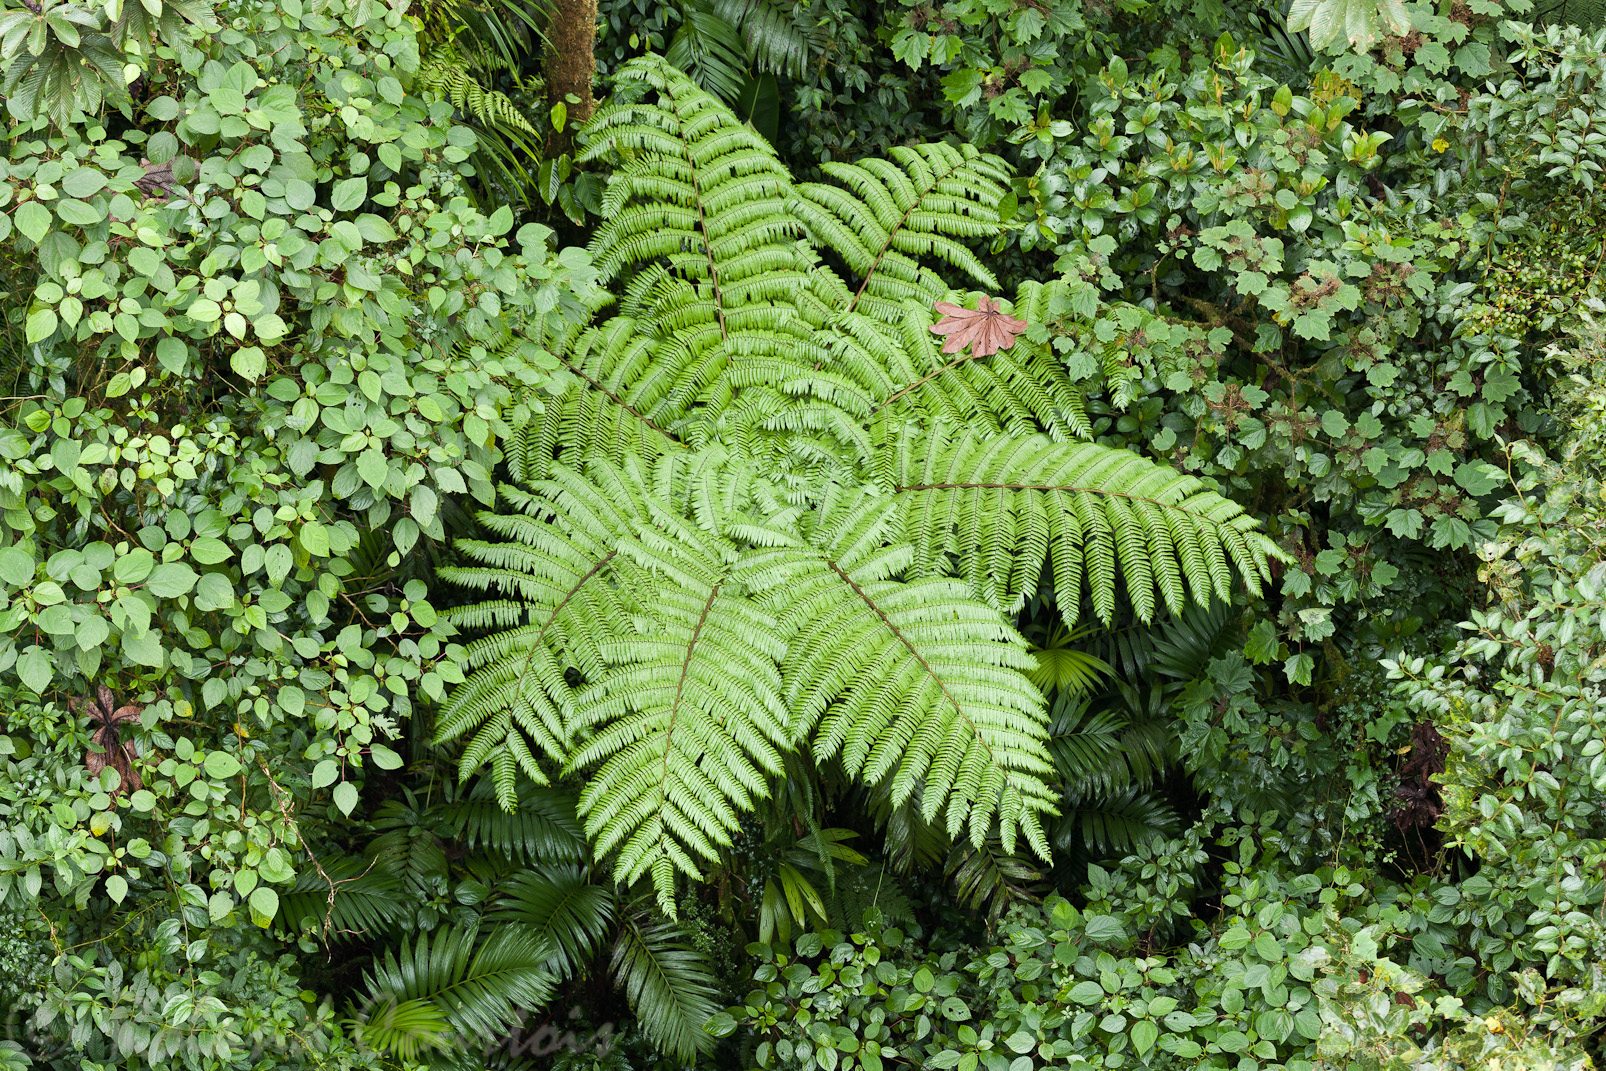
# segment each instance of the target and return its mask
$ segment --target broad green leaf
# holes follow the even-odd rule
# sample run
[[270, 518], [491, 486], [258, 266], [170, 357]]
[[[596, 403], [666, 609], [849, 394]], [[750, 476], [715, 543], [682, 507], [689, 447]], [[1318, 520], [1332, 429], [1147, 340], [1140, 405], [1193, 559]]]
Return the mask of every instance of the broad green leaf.
[[13, 545], [0, 550], [0, 580], [10, 586], [17, 587], [28, 585], [34, 580], [36, 569], [33, 555], [20, 546]]
[[328, 555], [330, 548], [328, 533], [324, 526], [316, 521], [308, 521], [303, 524], [299, 532], [298, 537], [302, 545], [310, 554], [321, 557]]
[[41, 646], [31, 645], [24, 650], [17, 660], [16, 667], [18, 676], [23, 684], [35, 692], [42, 695], [50, 683], [53, 675], [53, 664], [50, 656]]
[[228, 752], [215, 750], [208, 753], [204, 761], [204, 767], [209, 777], [218, 780], [230, 778], [238, 774], [242, 767], [238, 759]]
[[13, 217], [17, 230], [37, 245], [49, 230], [51, 222], [51, 214], [43, 205], [36, 201], [31, 200], [21, 205], [15, 212]]
[[384, 453], [376, 447], [372, 447], [358, 455], [356, 462], [358, 475], [370, 486], [377, 490], [384, 487], [388, 474], [388, 463]]
[[367, 181], [359, 176], [343, 180], [335, 184], [331, 196], [331, 206], [334, 210], [343, 212], [355, 210], [367, 199]]
[[320, 761], [315, 767], [311, 776], [311, 787], [316, 790], [334, 783], [339, 777], [339, 764], [335, 759], [327, 758]]
[[264, 929], [271, 924], [278, 911], [279, 899], [277, 892], [267, 885], [259, 885], [251, 892], [248, 903], [253, 922]]
[[150, 575], [145, 584], [147, 591], [159, 598], [170, 599], [186, 594], [193, 588], [198, 578], [196, 572], [189, 566], [180, 562], [159, 564]]

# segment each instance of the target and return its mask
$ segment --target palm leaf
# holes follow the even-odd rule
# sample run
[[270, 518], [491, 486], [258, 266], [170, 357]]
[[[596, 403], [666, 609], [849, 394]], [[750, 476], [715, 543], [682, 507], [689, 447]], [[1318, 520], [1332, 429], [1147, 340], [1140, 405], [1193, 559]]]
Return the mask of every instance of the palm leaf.
[[[401, 1044], [434, 1045], [443, 1038], [438, 1025], [444, 1022], [457, 1042], [485, 1043], [519, 1021], [523, 1010], [541, 1007], [551, 995], [556, 980], [544, 966], [550, 950], [532, 934], [513, 927], [496, 928], [476, 947], [477, 932], [472, 928], [444, 927], [390, 950], [364, 974], [368, 997], [366, 1020], [379, 1020], [383, 1037], [399, 1052]], [[428, 1031], [418, 1036], [400, 1034], [395, 1024], [399, 1015], [405, 1023]]]
[[614, 898], [611, 889], [591, 883], [585, 870], [578, 866], [564, 865], [518, 874], [501, 891], [501, 897], [486, 917], [493, 922], [515, 923], [520, 929], [535, 936], [549, 952], [547, 967], [560, 977], [568, 977], [596, 955], [613, 920]]
[[623, 988], [640, 1025], [660, 1050], [688, 1064], [697, 1054], [708, 1051], [714, 1039], [702, 1028], [719, 1009], [712, 974], [704, 957], [690, 947], [677, 924], [652, 918], [637, 906], [625, 911], [611, 966], [615, 979]]

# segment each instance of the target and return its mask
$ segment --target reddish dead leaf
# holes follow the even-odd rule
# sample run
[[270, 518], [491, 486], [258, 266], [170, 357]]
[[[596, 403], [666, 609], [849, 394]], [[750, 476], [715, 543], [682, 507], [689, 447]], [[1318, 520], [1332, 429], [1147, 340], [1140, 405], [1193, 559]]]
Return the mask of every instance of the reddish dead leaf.
[[[86, 770], [97, 778], [109, 766], [118, 772], [120, 783], [114, 794], [139, 790], [142, 786], [142, 780], [132, 766], [133, 752], [132, 744], [120, 740], [120, 727], [139, 718], [142, 709], [131, 704], [118, 707], [111, 689], [99, 684], [96, 696], [88, 702], [90, 714], [97, 724], [91, 740], [103, 751], [85, 751], [84, 762]], [[76, 710], [80, 704], [74, 700], [70, 705]]]
[[969, 344], [973, 356], [984, 357], [1011, 347], [1016, 337], [1025, 331], [1027, 323], [1004, 314], [990, 297], [981, 296], [978, 309], [973, 310], [948, 302], [935, 302], [934, 307], [942, 316], [930, 329], [932, 333], [948, 336], [941, 349], [944, 354], [957, 353]]

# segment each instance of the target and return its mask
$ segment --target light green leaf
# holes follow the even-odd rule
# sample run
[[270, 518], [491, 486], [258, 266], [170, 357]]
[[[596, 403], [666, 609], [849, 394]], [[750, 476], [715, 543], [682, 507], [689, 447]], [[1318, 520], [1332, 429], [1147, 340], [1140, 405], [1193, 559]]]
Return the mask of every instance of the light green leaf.
[[16, 667], [18, 676], [23, 684], [35, 692], [42, 695], [53, 677], [53, 666], [51, 656], [39, 645], [31, 645], [24, 650], [17, 660]]
[[334, 783], [339, 777], [339, 764], [335, 759], [327, 758], [320, 761], [315, 767], [311, 776], [311, 786], [314, 790], [322, 788]]
[[370, 756], [378, 768], [388, 770], [400, 768], [403, 764], [403, 760], [395, 751], [381, 744], [375, 743], [370, 745]]
[[36, 571], [33, 555], [21, 547], [14, 545], [0, 550], [0, 580], [13, 587], [25, 586], [33, 581]]
[[230, 778], [238, 774], [242, 767], [238, 759], [230, 753], [216, 750], [208, 753], [204, 761], [204, 767], [209, 777], [218, 780]]
[[228, 545], [219, 539], [208, 537], [193, 539], [189, 547], [190, 555], [194, 560], [203, 565], [212, 565], [220, 563], [232, 556], [232, 550]]
[[248, 902], [252, 920], [257, 926], [265, 928], [271, 924], [278, 911], [279, 901], [277, 891], [266, 885], [259, 885], [252, 892]]
[[336, 182], [331, 197], [331, 205], [334, 210], [343, 212], [355, 210], [367, 199], [367, 189], [366, 180], [359, 176]]
[[199, 298], [192, 303], [186, 311], [190, 318], [202, 323], [211, 323], [220, 318], [222, 312], [221, 307], [217, 302], [206, 298]]
[[304, 523], [300, 530], [298, 537], [302, 545], [310, 554], [321, 557], [328, 555], [330, 547], [327, 529], [317, 521], [309, 521]]
[[25, 329], [25, 340], [29, 343], [41, 342], [53, 335], [58, 325], [58, 316], [53, 308], [41, 308], [30, 313], [27, 319]]
[[342, 813], [348, 816], [352, 813], [358, 801], [359, 796], [357, 788], [351, 782], [347, 781], [339, 784], [333, 792], [333, 800]]
[[17, 230], [37, 245], [49, 230], [51, 222], [51, 213], [38, 201], [30, 200], [19, 207], [13, 217]]
[[356, 463], [359, 476], [370, 486], [377, 490], [384, 487], [388, 473], [388, 464], [383, 451], [376, 447], [372, 447], [357, 456]]
[[188, 593], [195, 585], [198, 575], [191, 567], [180, 562], [172, 562], [157, 566], [146, 581], [146, 590], [157, 597], [165, 599], [175, 598]]

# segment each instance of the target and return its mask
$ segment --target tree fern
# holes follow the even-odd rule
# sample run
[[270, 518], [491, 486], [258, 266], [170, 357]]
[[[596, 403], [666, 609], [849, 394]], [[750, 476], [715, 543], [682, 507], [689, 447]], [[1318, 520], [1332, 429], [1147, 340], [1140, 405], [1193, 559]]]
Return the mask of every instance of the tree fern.
[[[462, 774], [489, 765], [501, 805], [514, 807], [520, 774], [541, 786], [560, 773], [584, 778], [579, 815], [598, 853], [624, 885], [649, 876], [668, 912], [678, 877], [696, 875], [730, 846], [739, 822], [799, 751], [884, 794], [890, 811], [1009, 855], [1021, 835], [1044, 856], [1058, 793], [1043, 695], [1027, 674], [1039, 668], [1008, 617], [1049, 571], [1069, 621], [1085, 593], [1106, 622], [1124, 597], [1140, 618], [1230, 596], [1235, 577], [1258, 591], [1274, 549], [1241, 508], [1196, 481], [1132, 454], [1085, 442], [1081, 400], [1038, 323], [1009, 349], [984, 357], [938, 352], [932, 301], [962, 301], [938, 272], [997, 286], [969, 244], [996, 234], [1006, 166], [967, 147], [907, 147], [888, 160], [828, 167], [829, 183], [796, 185], [764, 142], [684, 75], [649, 57], [620, 69], [621, 93], [590, 124], [584, 156], [617, 166], [591, 252], [615, 298], [592, 325], [547, 343], [573, 373], [576, 386], [510, 435], [503, 511], [480, 518], [490, 538], [460, 543], [466, 564], [440, 573], [489, 599], [451, 612], [456, 626], [481, 635], [467, 646], [470, 674], [440, 711], [438, 739], [463, 741]], [[1027, 284], [1007, 307], [1044, 318], [1061, 284]]]

